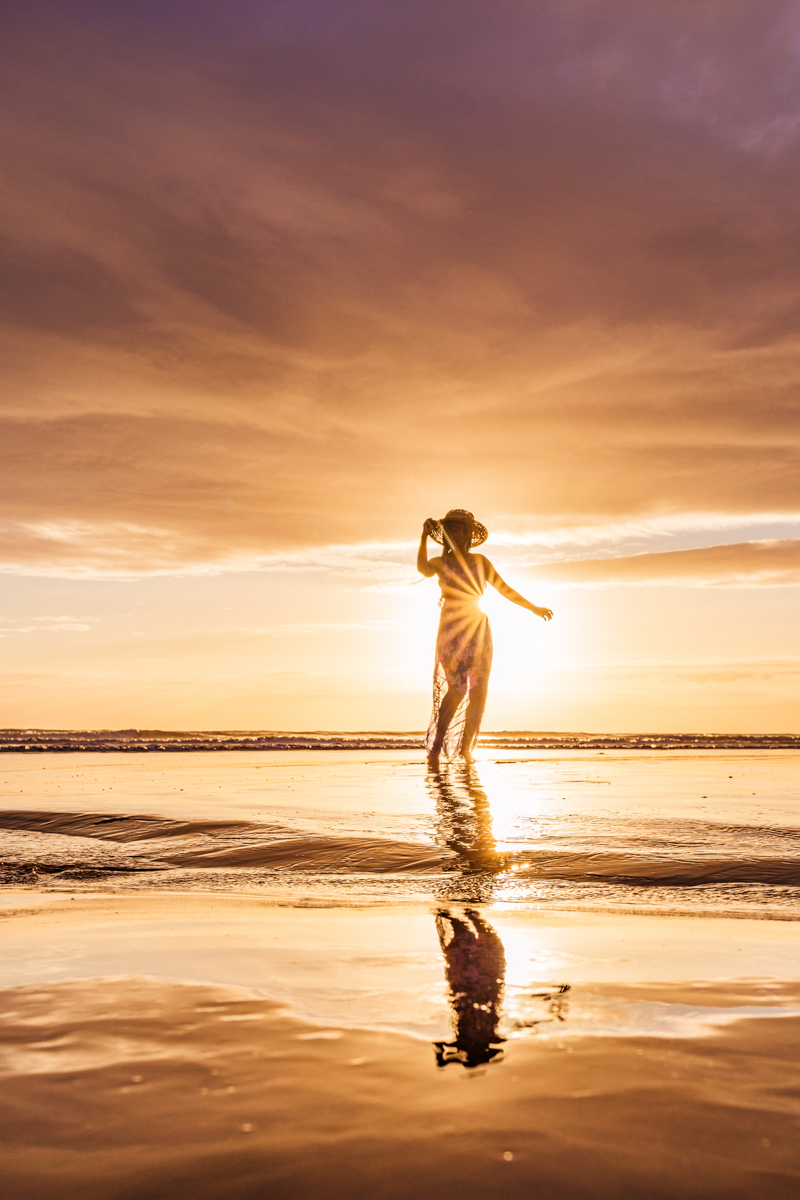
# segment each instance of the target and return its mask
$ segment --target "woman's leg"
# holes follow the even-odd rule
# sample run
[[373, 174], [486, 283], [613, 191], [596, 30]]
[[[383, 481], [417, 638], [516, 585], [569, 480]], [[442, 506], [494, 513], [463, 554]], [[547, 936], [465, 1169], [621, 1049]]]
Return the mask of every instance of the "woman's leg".
[[451, 685], [442, 701], [437, 722], [435, 739], [429, 753], [429, 760], [438, 759], [442, 748], [447, 730], [464, 696], [464, 692]]
[[462, 745], [462, 756], [469, 761], [473, 760], [471, 752], [479, 732], [488, 696], [488, 679], [480, 682], [470, 689]]

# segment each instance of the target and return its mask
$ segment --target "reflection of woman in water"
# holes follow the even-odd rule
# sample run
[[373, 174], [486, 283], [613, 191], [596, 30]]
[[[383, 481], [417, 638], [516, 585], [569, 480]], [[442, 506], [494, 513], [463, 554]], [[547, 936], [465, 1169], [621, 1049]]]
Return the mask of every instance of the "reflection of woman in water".
[[[436, 914], [436, 926], [444, 958], [454, 1034], [454, 1041], [434, 1043], [438, 1066], [457, 1061], [470, 1068], [489, 1062], [501, 1053], [502, 1038], [498, 1033], [505, 967], [503, 946], [496, 932], [476, 908], [441, 907]], [[461, 767], [430, 773], [427, 783], [436, 802], [438, 839], [457, 855], [459, 875], [449, 890], [463, 895], [465, 884], [472, 903], [490, 898], [492, 877], [503, 867], [503, 857], [498, 855], [492, 831], [490, 805], [474, 767]]]
[[[470, 763], [486, 703], [492, 658], [492, 641], [488, 619], [478, 605], [487, 582], [493, 585], [504, 597], [548, 621], [552, 618], [552, 610], [534, 605], [505, 583], [485, 556], [471, 553], [471, 547], [482, 544], [488, 536], [487, 530], [466, 510], [454, 509], [440, 521], [428, 517], [424, 524], [417, 562], [418, 569], [425, 577], [438, 576], [441, 592], [441, 617], [437, 637], [433, 712], [426, 742], [430, 763], [435, 766], [443, 750], [448, 758], [460, 753]], [[443, 555], [428, 560], [426, 540], [429, 536], [445, 546]]]
[[[436, 805], [437, 839], [456, 855], [456, 876], [451, 875], [442, 896], [444, 902], [436, 913], [436, 927], [445, 963], [454, 1040], [433, 1043], [439, 1067], [455, 1061], [469, 1068], [490, 1062], [501, 1055], [504, 1038], [498, 1033], [504, 989], [505, 959], [501, 938], [474, 905], [491, 900], [495, 878], [507, 865], [506, 855], [498, 852], [492, 829], [490, 805], [474, 765], [430, 771], [426, 781]], [[534, 1029], [544, 1022], [565, 1020], [569, 985], [562, 984], [531, 992], [525, 998], [529, 1011], [511, 1023], [514, 1029]]]
[[449, 910], [440, 910], [436, 916], [436, 926], [446, 965], [445, 969], [455, 1036], [453, 1041], [435, 1043], [437, 1064], [443, 1066], [450, 1062], [459, 1062], [469, 1067], [487, 1063], [501, 1053], [503, 1039], [498, 1033], [505, 967], [505, 960], [502, 942], [495, 931], [475, 909], [465, 909], [459, 913]]
[[[475, 903], [491, 900], [493, 877], [505, 867], [505, 856], [498, 853], [492, 829], [491, 807], [486, 793], [481, 786], [476, 766], [470, 765], [432, 771], [427, 778], [427, 785], [436, 807], [435, 823], [437, 839], [456, 855], [460, 881], [459, 896]], [[464, 895], [463, 883], [468, 880], [470, 884], [468, 897]]]

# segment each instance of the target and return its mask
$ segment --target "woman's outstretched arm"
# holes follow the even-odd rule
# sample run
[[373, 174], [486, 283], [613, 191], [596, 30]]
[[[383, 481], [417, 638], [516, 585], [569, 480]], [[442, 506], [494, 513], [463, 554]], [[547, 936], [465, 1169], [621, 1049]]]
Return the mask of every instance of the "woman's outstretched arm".
[[486, 580], [493, 585], [504, 598], [528, 610], [546, 621], [552, 620], [553, 613], [551, 609], [536, 606], [526, 599], [519, 593], [508, 585], [500, 576], [489, 560], [484, 556], [480, 556], [485, 564]]
[[417, 569], [423, 576], [430, 577], [436, 574], [436, 570], [432, 565], [428, 558], [427, 551], [427, 537], [429, 536], [432, 519], [428, 518], [424, 523], [420, 543], [417, 560]]

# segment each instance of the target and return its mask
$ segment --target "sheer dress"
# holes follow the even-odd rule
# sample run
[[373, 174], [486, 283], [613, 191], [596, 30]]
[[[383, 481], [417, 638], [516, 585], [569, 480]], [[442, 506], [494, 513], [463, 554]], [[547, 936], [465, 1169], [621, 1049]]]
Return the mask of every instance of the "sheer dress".
[[463, 697], [449, 726], [442, 749], [445, 758], [453, 757], [461, 753], [469, 691], [481, 683], [488, 681], [492, 662], [492, 638], [488, 618], [479, 606], [487, 581], [487, 562], [482, 555], [468, 555], [460, 560], [453, 554], [442, 556], [439, 574], [441, 615], [437, 636], [433, 683], [433, 708], [425, 745], [429, 751], [434, 743], [442, 700], [451, 686], [462, 692]]

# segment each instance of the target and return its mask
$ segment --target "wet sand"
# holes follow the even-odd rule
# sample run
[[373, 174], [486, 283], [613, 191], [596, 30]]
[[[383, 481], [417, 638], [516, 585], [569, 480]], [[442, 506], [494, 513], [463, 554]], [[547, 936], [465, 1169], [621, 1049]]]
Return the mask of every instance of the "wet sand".
[[547, 1195], [557, 1197], [797, 1197], [800, 1180], [797, 1152], [800, 1020], [740, 1022], [711, 1038], [674, 1040], [635, 1038], [520, 1043], [506, 1061], [475, 1075], [433, 1069], [430, 1047], [413, 1038], [389, 1032], [310, 1026], [264, 1001], [227, 989], [132, 980], [21, 989], [3, 997], [17, 1015], [6, 1018], [5, 1032], [20, 1063], [32, 1042], [29, 1068], [5, 1078], [2, 1091], [3, 1156], [0, 1171], [6, 1194], [20, 1200], [63, 1198], [260, 1197], [478, 1197]]
[[[543, 913], [507, 905], [427, 907], [321, 907], [241, 896], [37, 894], [6, 891], [0, 911], [3, 1154], [0, 1175], [5, 1193], [18, 1199], [194, 1196], [203, 1197], [460, 1197], [552, 1195], [558, 1197], [795, 1197], [800, 1187], [800, 925], [795, 922]], [[491, 934], [488, 952], [458, 964], [441, 937], [442, 916]], [[484, 1025], [458, 1008], [458, 990], [487, 1011]], [[502, 971], [498, 988], [485, 974]]]

